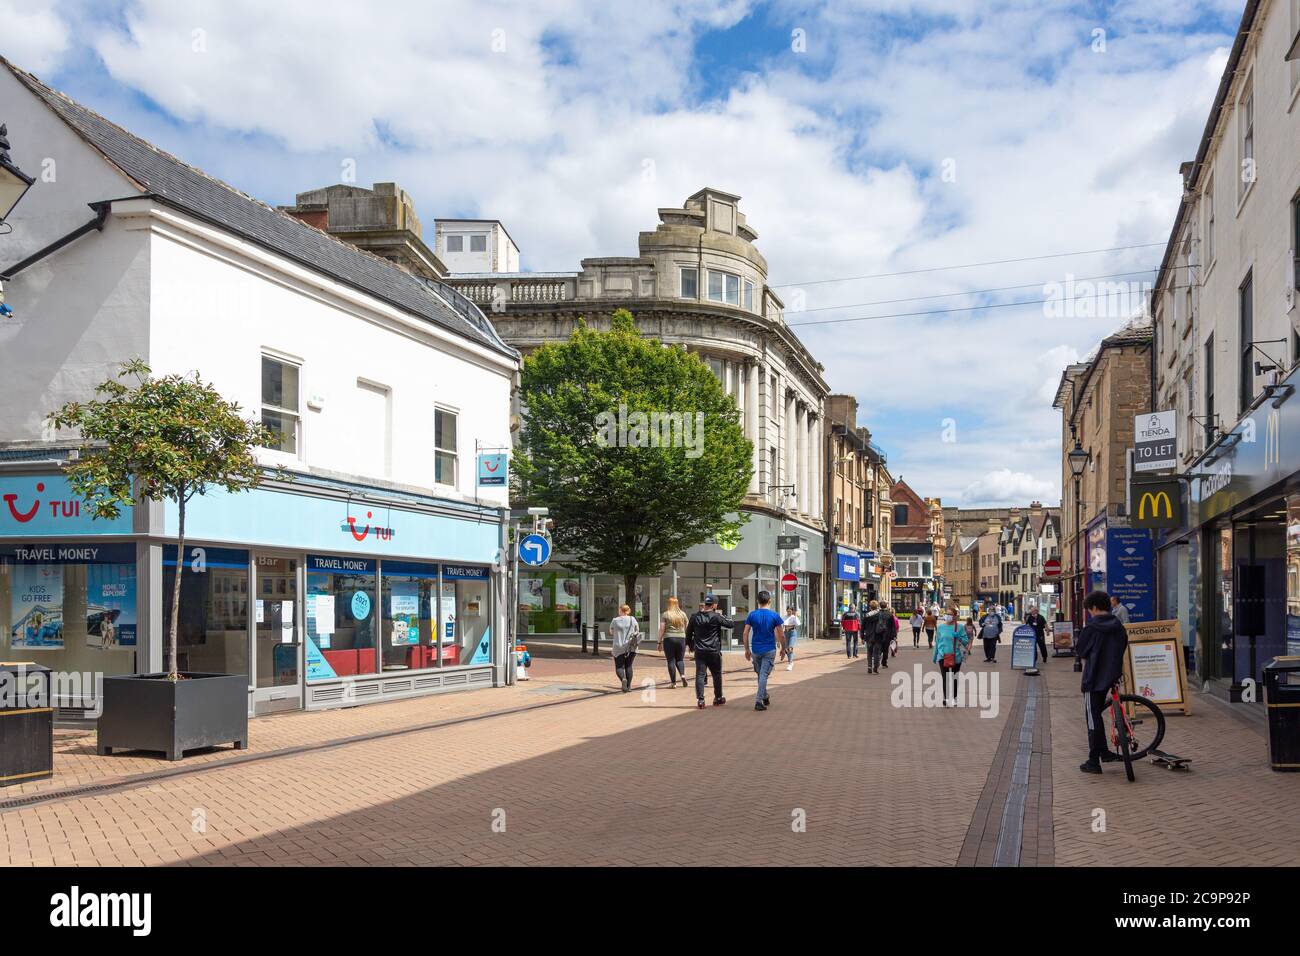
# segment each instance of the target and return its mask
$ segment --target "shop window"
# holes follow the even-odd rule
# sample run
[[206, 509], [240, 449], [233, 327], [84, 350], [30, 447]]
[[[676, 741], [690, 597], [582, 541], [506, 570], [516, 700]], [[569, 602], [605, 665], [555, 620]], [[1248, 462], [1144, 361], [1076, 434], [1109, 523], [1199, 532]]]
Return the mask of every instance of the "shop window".
[[366, 559], [310, 555], [307, 560], [305, 621], [306, 629], [306, 677], [309, 682], [376, 672], [378, 665], [375, 635], [375, 585], [376, 561]]
[[425, 669], [442, 666], [441, 643], [437, 639], [438, 566], [434, 565], [414, 564], [385, 561], [382, 568], [381, 612], [382, 650], [382, 666], [384, 671]]
[[435, 483], [456, 487], [458, 458], [457, 447], [457, 433], [458, 417], [456, 412], [438, 407], [434, 412], [435, 422]]
[[439, 607], [441, 640], [445, 666], [490, 663], [492, 658], [491, 636], [490, 578], [487, 568], [450, 565], [444, 565], [442, 569], [442, 589]]
[[92, 676], [97, 673], [113, 675], [135, 673], [138, 637], [137, 614], [136, 552], [134, 544], [96, 545], [35, 544], [0, 547], [0, 660], [31, 660], [60, 672], [86, 678], [64, 684], [59, 703], [68, 706], [91, 706], [97, 694]]
[[577, 634], [579, 630], [580, 604], [580, 580], [578, 574], [564, 569], [538, 573], [520, 572], [518, 624], [520, 634]]
[[299, 366], [264, 355], [262, 359], [262, 424], [272, 432], [271, 449], [297, 455], [300, 415], [299, 392]]
[[[185, 549], [177, 632], [177, 667], [179, 671], [247, 675], [249, 671], [249, 553], [243, 550], [187, 545]], [[163, 573], [163, 647], [164, 669], [170, 669], [169, 648], [166, 636], [171, 618], [176, 569], [176, 548], [164, 548]]]
[[255, 683], [258, 688], [295, 687], [299, 684], [301, 640], [299, 636], [302, 624], [298, 588], [298, 563], [297, 559], [258, 555], [254, 563], [255, 570], [253, 611], [255, 623], [254, 655]]

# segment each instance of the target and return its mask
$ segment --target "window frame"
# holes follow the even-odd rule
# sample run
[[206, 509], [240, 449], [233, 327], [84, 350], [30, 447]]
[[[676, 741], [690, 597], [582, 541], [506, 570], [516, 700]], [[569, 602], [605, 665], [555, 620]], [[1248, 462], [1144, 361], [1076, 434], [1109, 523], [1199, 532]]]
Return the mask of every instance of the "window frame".
[[[434, 428], [433, 445], [435, 458], [432, 479], [434, 485], [459, 489], [459, 409], [447, 405], [435, 404], [434, 409]], [[438, 418], [439, 414], [453, 416], [455, 429], [454, 447], [448, 449], [438, 445]], [[453, 474], [450, 482], [440, 480], [438, 476], [438, 465], [441, 455], [450, 455], [452, 460], [451, 465]]]
[[[459, 253], [464, 252], [464, 234], [458, 233], [450, 233], [445, 235], [445, 248], [448, 253], [454, 252]], [[458, 247], [453, 248], [452, 241], [456, 242]]]
[[[737, 274], [717, 269], [709, 268], [707, 272], [707, 297], [708, 301], [740, 307], [740, 281], [741, 277]], [[713, 291], [713, 282], [714, 276], [718, 276], [720, 280], [719, 296], [715, 297]], [[734, 295], [734, 299], [729, 299], [727, 295]]]
[[[1255, 155], [1255, 126], [1254, 81], [1253, 70], [1246, 75], [1243, 90], [1237, 101], [1238, 145], [1238, 164], [1237, 169], [1238, 191], [1238, 207], [1242, 206], [1257, 180], [1258, 165], [1254, 163]], [[1252, 163], [1251, 176], [1249, 182], [1244, 178], [1245, 166], [1248, 160]]]
[[1254, 326], [1253, 268], [1248, 271], [1238, 290], [1238, 328], [1240, 355], [1239, 374], [1239, 391], [1240, 413], [1244, 413], [1253, 403], [1256, 393], [1252, 362]]
[[[470, 240], [468, 252], [473, 253], [486, 253], [488, 250], [488, 238], [487, 234], [469, 234], [469, 240]], [[482, 243], [482, 248], [475, 248], [475, 245], [480, 242]]]
[[[262, 421], [268, 409], [275, 415], [291, 418], [294, 424], [293, 433], [293, 448], [288, 450], [281, 446], [260, 446], [275, 453], [301, 458], [303, 431], [302, 396], [302, 362], [281, 354], [274, 353], [264, 349], [260, 353], [263, 376], [259, 393]], [[294, 370], [296, 383], [295, 394], [297, 407], [293, 408], [273, 404], [267, 401], [265, 391], [264, 371], [266, 362], [271, 362]]]
[[[699, 268], [694, 266], [680, 266], [679, 271], [679, 297], [699, 301]], [[689, 295], [686, 289], [688, 273], [690, 277], [690, 281], [693, 287], [693, 292]]]

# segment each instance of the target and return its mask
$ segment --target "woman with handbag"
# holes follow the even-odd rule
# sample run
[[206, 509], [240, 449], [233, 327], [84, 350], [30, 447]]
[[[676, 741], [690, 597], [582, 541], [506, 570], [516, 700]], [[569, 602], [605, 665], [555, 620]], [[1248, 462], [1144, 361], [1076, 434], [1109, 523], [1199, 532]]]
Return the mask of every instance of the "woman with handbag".
[[969, 639], [964, 625], [959, 620], [956, 607], [950, 603], [945, 609], [942, 618], [938, 625], [933, 654], [933, 662], [940, 664], [943, 687], [943, 707], [957, 706], [957, 677], [969, 646]]
[[620, 680], [622, 693], [630, 690], [633, 677], [633, 663], [641, 636], [637, 619], [631, 613], [631, 607], [624, 603], [620, 608], [620, 614], [611, 621], [609, 631], [611, 650], [615, 663], [616, 673]]

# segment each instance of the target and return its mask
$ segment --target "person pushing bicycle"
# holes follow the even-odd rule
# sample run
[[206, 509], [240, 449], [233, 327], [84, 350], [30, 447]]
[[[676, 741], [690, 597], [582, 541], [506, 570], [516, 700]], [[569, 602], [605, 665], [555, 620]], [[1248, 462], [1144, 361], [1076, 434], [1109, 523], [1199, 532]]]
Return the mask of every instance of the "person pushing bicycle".
[[1112, 612], [1109, 594], [1095, 590], [1085, 598], [1084, 609], [1090, 618], [1076, 642], [1075, 654], [1083, 661], [1082, 689], [1084, 700], [1089, 749], [1088, 759], [1080, 765], [1081, 772], [1097, 774], [1102, 773], [1101, 763], [1119, 759], [1106, 746], [1103, 716], [1111, 689], [1122, 679], [1124, 657], [1128, 642], [1126, 628]]

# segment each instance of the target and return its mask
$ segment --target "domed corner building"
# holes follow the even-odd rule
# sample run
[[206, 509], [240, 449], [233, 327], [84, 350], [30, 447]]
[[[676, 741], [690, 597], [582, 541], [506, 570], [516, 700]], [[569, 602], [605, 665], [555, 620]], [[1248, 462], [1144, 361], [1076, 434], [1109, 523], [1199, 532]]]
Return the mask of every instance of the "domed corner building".
[[[821, 366], [785, 322], [783, 300], [767, 285], [767, 264], [734, 194], [706, 187], [687, 198], [681, 208], [660, 208], [657, 228], [638, 235], [638, 256], [586, 258], [577, 272], [529, 273], [518, 271], [519, 251], [500, 222], [493, 220], [437, 220], [435, 253], [449, 268], [445, 281], [485, 309], [503, 339], [525, 354], [543, 343], [567, 340], [580, 316], [593, 328], [607, 329], [615, 309], [628, 308], [644, 335], [685, 347], [705, 360], [741, 410], [744, 433], [754, 444], [752, 476], [742, 508], [751, 518], [736, 538], [697, 545], [656, 575], [639, 582], [636, 597], [626, 595], [620, 577], [566, 570], [563, 555], [521, 579], [519, 634], [578, 638], [580, 623], [594, 623], [603, 630], [622, 602], [632, 603], [646, 630], [655, 630], [667, 597], [675, 592], [688, 612], [710, 591], [741, 615], [755, 607], [758, 590], [771, 590], [783, 607], [792, 597], [814, 637], [823, 626], [822, 591], [825, 558], [823, 407], [829, 391]], [[780, 591], [780, 578], [792, 571], [799, 581], [793, 595]]]

